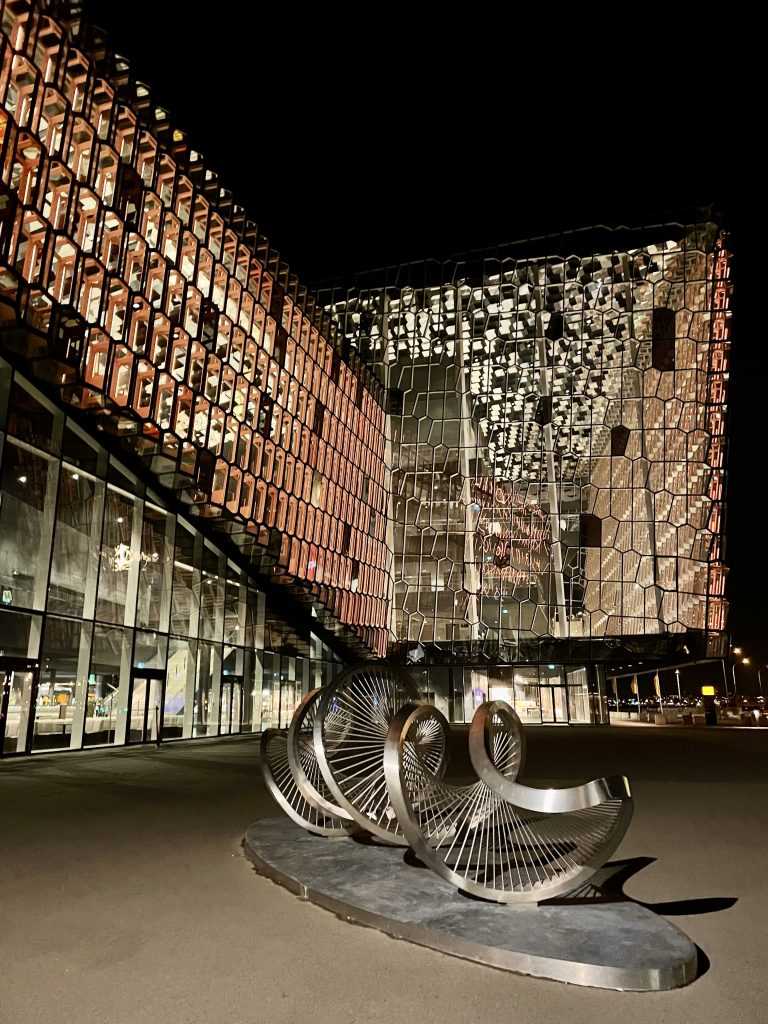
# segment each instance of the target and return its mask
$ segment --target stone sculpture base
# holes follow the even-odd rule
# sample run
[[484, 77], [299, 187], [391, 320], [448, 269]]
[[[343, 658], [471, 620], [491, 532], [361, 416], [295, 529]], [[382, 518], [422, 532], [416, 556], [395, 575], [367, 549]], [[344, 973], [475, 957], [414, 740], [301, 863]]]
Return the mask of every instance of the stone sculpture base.
[[284, 817], [260, 820], [247, 830], [243, 848], [258, 872], [283, 885], [293, 893], [352, 922], [375, 928], [393, 937], [507, 971], [592, 987], [620, 990], [659, 991], [685, 986], [697, 977], [697, 948], [685, 934], [651, 911], [631, 901], [578, 900], [514, 907], [468, 898], [417, 862], [410, 851], [348, 838], [323, 838], [311, 835]]

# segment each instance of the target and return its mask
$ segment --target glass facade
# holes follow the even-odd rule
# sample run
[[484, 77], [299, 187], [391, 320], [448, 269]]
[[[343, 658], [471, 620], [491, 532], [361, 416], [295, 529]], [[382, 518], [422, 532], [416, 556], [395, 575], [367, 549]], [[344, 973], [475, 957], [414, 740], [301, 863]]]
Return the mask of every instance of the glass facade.
[[[385, 534], [387, 481], [384, 459], [384, 414], [379, 383], [358, 360], [340, 359], [329, 318], [269, 244], [160, 106], [152, 104], [147, 86], [132, 77], [128, 60], [109, 51], [98, 29], [81, 25], [79, 6], [45, 0], [24, 4], [0, 1], [0, 321], [17, 325], [4, 342], [62, 401], [95, 418], [111, 417], [111, 430], [167, 486], [190, 500], [190, 514], [207, 519], [211, 530], [221, 529], [256, 568], [278, 566], [277, 580], [303, 584], [297, 594], [358, 652], [386, 653], [390, 555]], [[129, 495], [107, 491], [109, 534], [102, 546], [130, 551], [135, 505]], [[134, 602], [135, 570], [111, 579], [96, 596], [98, 614], [111, 619]], [[27, 542], [34, 546], [38, 531], [47, 529], [45, 455], [37, 455], [34, 470], [39, 515], [29, 520]], [[201, 608], [200, 639], [216, 629], [218, 592]], [[138, 608], [159, 616], [162, 594], [144, 593]], [[37, 448], [45, 451], [51, 424], [41, 420]], [[212, 592], [225, 586], [223, 575], [205, 569]], [[139, 529], [149, 533], [161, 527], [144, 519]]]
[[606, 677], [602, 666], [588, 665], [579, 667], [553, 664], [515, 665], [471, 663], [468, 659], [464, 664], [411, 666], [411, 672], [424, 695], [439, 708], [450, 722], [470, 722], [476, 709], [486, 700], [504, 701], [514, 707], [523, 722], [528, 725], [591, 724], [607, 723]]
[[603, 722], [606, 670], [642, 658], [650, 665], [719, 657], [724, 649], [726, 614], [723, 538], [731, 283], [727, 236], [714, 221], [573, 234], [573, 251], [538, 239], [479, 254], [370, 272], [314, 295], [305, 288], [132, 70], [74, 3], [0, 1], [0, 355], [0, 734], [4, 753], [215, 736], [286, 725], [301, 694], [352, 661], [385, 656], [410, 663], [451, 721], [468, 721], [479, 701], [509, 700], [527, 723]]
[[[4, 755], [235, 734], [287, 723], [299, 698], [312, 686], [323, 684], [338, 670], [339, 662], [317, 636], [288, 627], [269, 610], [267, 598], [243, 571], [184, 519], [163, 506], [162, 500], [9, 365], [0, 359], [0, 744]], [[268, 650], [272, 637], [283, 649]]]
[[527, 256], [525, 242], [491, 256], [403, 266], [361, 275], [355, 285], [322, 295], [349, 347], [375, 368], [389, 395], [387, 460], [392, 467], [390, 514], [394, 561], [391, 630], [395, 644], [407, 652], [419, 646], [436, 659], [579, 664], [622, 656], [619, 647], [656, 657], [717, 656], [723, 643], [725, 623], [723, 540], [726, 393], [729, 365], [729, 255], [718, 225], [706, 223], [603, 236], [604, 248], [543, 257]]

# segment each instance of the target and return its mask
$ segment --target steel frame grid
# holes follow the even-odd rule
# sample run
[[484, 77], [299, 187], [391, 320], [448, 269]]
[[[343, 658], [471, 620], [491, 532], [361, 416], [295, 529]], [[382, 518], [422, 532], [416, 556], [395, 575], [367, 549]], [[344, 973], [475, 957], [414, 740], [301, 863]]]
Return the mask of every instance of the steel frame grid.
[[27, 359], [38, 376], [57, 387], [62, 400], [99, 417], [101, 427], [126, 440], [164, 486], [179, 491], [192, 513], [209, 520], [262, 562], [274, 562], [276, 579], [293, 584], [319, 608], [353, 629], [370, 649], [382, 654], [386, 640], [388, 557], [384, 534], [386, 492], [380, 388], [354, 359], [340, 359], [327, 319], [194, 149], [132, 74], [127, 61], [112, 54], [102, 34], [80, 26], [75, 4], [8, 2], [2, 5], [0, 260], [0, 299], [25, 330], [4, 334], [6, 344]]

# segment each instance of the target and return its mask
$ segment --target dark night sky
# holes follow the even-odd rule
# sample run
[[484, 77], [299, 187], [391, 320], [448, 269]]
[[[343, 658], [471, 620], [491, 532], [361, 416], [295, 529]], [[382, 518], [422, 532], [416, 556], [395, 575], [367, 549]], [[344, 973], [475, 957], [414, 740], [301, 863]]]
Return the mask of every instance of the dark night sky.
[[[218, 0], [219, 21], [200, 21], [194, 4], [155, 0], [90, 0], [87, 7], [146, 82], [287, 260], [309, 285], [355, 270], [455, 252], [598, 223], [639, 225], [681, 218], [696, 205], [714, 203], [726, 213], [733, 231], [736, 324], [733, 357], [728, 535], [733, 637], [756, 658], [768, 664], [768, 603], [763, 595], [768, 567], [760, 502], [765, 417], [757, 414], [768, 400], [768, 371], [756, 309], [764, 284], [747, 254], [758, 207], [749, 203], [759, 174], [739, 135], [743, 83], [727, 22], [714, 37], [704, 14], [678, 29], [650, 18], [626, 35], [598, 38], [593, 29], [598, 12], [574, 12], [555, 38], [549, 22], [563, 17], [550, 7], [538, 24], [507, 20], [479, 7], [434, 16], [429, 24], [416, 8], [354, 8], [331, 23], [326, 13], [310, 21], [297, 5], [250, 5]], [[586, 26], [592, 41], [580, 41]]]

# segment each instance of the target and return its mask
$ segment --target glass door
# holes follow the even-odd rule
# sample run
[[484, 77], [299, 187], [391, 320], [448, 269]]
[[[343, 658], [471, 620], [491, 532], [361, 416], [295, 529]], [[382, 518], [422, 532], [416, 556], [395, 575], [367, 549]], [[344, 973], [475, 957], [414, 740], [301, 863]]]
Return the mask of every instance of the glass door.
[[223, 678], [221, 688], [219, 734], [224, 735], [241, 732], [242, 688], [243, 684], [242, 678], [228, 676]]
[[0, 697], [0, 750], [3, 755], [22, 754], [29, 752], [31, 727], [34, 717], [33, 709], [36, 698], [37, 682], [37, 667], [33, 664], [5, 659], [0, 659], [0, 683], [2, 690]]
[[134, 673], [132, 684], [131, 709], [128, 736], [128, 743], [157, 742], [162, 733], [162, 720], [165, 679], [161, 674], [142, 674]]
[[542, 723], [547, 724], [564, 724], [569, 722], [567, 691], [565, 686], [557, 686], [542, 684], [540, 688]]
[[539, 689], [541, 709], [541, 719], [543, 724], [554, 723], [553, 689], [551, 686], [541, 685]]
[[231, 710], [232, 684], [231, 680], [227, 678], [222, 680], [220, 702], [220, 710], [219, 735], [226, 735], [230, 733], [231, 729]]

